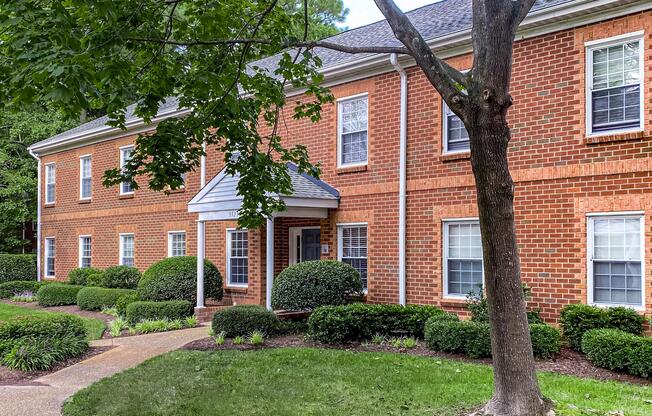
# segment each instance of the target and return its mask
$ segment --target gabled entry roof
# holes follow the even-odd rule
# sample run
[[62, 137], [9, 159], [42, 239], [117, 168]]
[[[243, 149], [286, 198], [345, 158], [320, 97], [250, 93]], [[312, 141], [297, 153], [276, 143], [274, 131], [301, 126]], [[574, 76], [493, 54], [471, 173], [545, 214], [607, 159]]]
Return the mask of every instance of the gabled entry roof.
[[[238, 193], [237, 189], [239, 177], [230, 175], [223, 169], [207, 184], [200, 191], [188, 204], [188, 212], [206, 213], [211, 215], [205, 215], [204, 219], [218, 220], [237, 219], [237, 212], [240, 208], [243, 198]], [[288, 163], [287, 165], [293, 188], [293, 195], [280, 195], [279, 198], [284, 201], [288, 210], [292, 208], [316, 208], [320, 209], [337, 208], [339, 203], [339, 192], [328, 184], [307, 174], [298, 172], [295, 165]]]

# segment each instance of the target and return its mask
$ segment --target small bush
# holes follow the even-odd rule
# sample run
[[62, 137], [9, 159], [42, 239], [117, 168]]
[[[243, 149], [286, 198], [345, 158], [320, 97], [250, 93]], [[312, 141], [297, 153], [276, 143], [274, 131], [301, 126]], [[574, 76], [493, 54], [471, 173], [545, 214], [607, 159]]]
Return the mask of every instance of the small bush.
[[37, 275], [36, 256], [31, 254], [0, 254], [0, 283], [11, 281], [20, 280], [24, 281], [26, 280], [37, 281]]
[[533, 351], [535, 357], [546, 359], [550, 359], [559, 353], [561, 349], [561, 335], [559, 330], [549, 325], [543, 324], [532, 324], [530, 327], [530, 333]]
[[429, 349], [452, 353], [464, 354], [474, 358], [486, 358], [491, 357], [491, 348], [490, 329], [488, 324], [482, 322], [433, 319], [426, 324], [425, 341]]
[[136, 289], [141, 276], [140, 271], [136, 268], [122, 265], [124, 266], [115, 266], [107, 268], [104, 272], [103, 281], [103, 287], [109, 288], [132, 289]]
[[560, 321], [564, 336], [568, 341], [572, 349], [577, 351], [581, 351], [582, 345], [582, 338], [585, 333], [592, 329], [617, 329], [638, 335], [642, 334], [644, 318], [631, 309], [619, 307], [613, 308], [602, 308], [581, 304], [572, 304], [564, 307], [561, 312]]
[[99, 287], [103, 285], [103, 271], [96, 268], [89, 267], [87, 268], [75, 268], [70, 271], [68, 277], [68, 282], [73, 285], [90, 286], [97, 286]]
[[[482, 322], [489, 323], [489, 318], [488, 303], [483, 291], [479, 292], [472, 292], [467, 295], [467, 308], [471, 314], [471, 320], [477, 322]], [[541, 317], [539, 309], [527, 310], [527, 318], [529, 324], [540, 324], [545, 323]], [[531, 298], [531, 290], [527, 285], [523, 284], [522, 286], [524, 299], [525, 298], [526, 303]]]
[[128, 305], [139, 300], [138, 292], [130, 292], [132, 293], [125, 294], [119, 297], [116, 301], [116, 305], [115, 305], [117, 312], [118, 316], [122, 317], [126, 317], [126, 311]]
[[135, 291], [128, 289], [114, 289], [95, 287], [86, 287], [77, 292], [77, 304], [81, 310], [100, 311], [104, 308], [114, 307], [118, 299], [122, 296], [133, 294]]
[[38, 301], [39, 305], [48, 307], [49, 306], [74, 305], [77, 303], [77, 293], [84, 287], [82, 286], [58, 283], [53, 283], [41, 287], [37, 293]]
[[312, 310], [320, 306], [329, 305], [338, 305], [350, 303], [351, 298], [358, 298], [362, 293], [363, 289], [358, 271], [346, 263], [330, 260], [318, 260], [298, 263], [285, 269], [275, 278], [272, 290], [272, 305], [273, 309], [294, 310]]
[[16, 295], [28, 293], [36, 294], [40, 288], [42, 286], [48, 282], [28, 281], [8, 281], [0, 284], [0, 291], [9, 295], [5, 297], [0, 295], [0, 298], [9, 298]]
[[597, 366], [614, 370], [625, 371], [631, 374], [643, 377], [652, 377], [652, 338], [635, 335], [631, 333], [614, 329], [594, 329], [586, 332], [582, 339], [582, 351], [586, 354], [587, 358]]
[[441, 309], [433, 306], [423, 305], [410, 305], [404, 306], [392, 304], [370, 304], [354, 303], [354, 304], [335, 306], [325, 306], [315, 309], [308, 320], [308, 328], [310, 336], [317, 341], [325, 343], [338, 343], [359, 340], [368, 340], [377, 334], [390, 336], [395, 335], [411, 335], [422, 338], [424, 334], [424, 326], [427, 320], [434, 316], [445, 315]]
[[215, 313], [212, 320], [212, 327], [213, 333], [218, 334], [224, 331], [228, 337], [247, 336], [255, 331], [259, 331], [268, 335], [276, 332], [280, 326], [280, 322], [278, 318], [274, 313], [259, 305], [239, 305], [220, 310]]
[[145, 301], [138, 301], [130, 303], [126, 308], [126, 318], [129, 323], [133, 325], [140, 322], [148, 320], [150, 321], [167, 319], [170, 320], [183, 319], [193, 314], [193, 306], [190, 302], [183, 300], [178, 300], [174, 301], [163, 301], [159, 302]]
[[183, 321], [179, 319], [172, 320], [166, 319], [162, 319], [158, 320], [145, 320], [138, 323], [132, 328], [132, 332], [140, 334], [143, 334], [155, 332], [163, 332], [167, 331], [183, 329], [185, 326]]
[[252, 332], [249, 338], [249, 343], [254, 346], [259, 346], [264, 344], [264, 338], [265, 334], [260, 331], [256, 331]]
[[[141, 299], [152, 301], [186, 300], [196, 305], [197, 257], [171, 257], [154, 264], [144, 273], [138, 284], [139, 295]], [[221, 300], [223, 296], [222, 278], [219, 272], [212, 262], [205, 260], [205, 291], [206, 297]]]

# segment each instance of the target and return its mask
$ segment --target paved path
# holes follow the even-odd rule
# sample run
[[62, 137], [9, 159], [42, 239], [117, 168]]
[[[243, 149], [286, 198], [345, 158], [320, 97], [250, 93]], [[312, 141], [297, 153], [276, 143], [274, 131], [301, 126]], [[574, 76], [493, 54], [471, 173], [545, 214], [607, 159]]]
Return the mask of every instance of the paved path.
[[105, 346], [116, 345], [113, 349], [61, 370], [34, 380], [40, 386], [0, 386], [0, 416], [59, 416], [61, 407], [65, 399], [81, 389], [93, 383], [98, 380], [132, 367], [150, 358], [179, 348], [187, 343], [208, 336], [208, 327], [204, 326], [190, 329], [128, 337], [112, 339], [104, 339], [91, 342], [92, 346]]

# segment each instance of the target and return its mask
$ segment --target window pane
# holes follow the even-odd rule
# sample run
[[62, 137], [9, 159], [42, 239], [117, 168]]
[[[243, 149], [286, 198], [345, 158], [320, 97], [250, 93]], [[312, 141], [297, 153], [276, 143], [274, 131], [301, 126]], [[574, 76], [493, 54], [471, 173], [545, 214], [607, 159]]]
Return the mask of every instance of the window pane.
[[444, 133], [445, 146], [445, 150], [450, 152], [461, 151], [465, 151], [470, 149], [470, 142], [468, 133], [460, 118], [451, 111], [444, 102], [444, 115], [446, 118], [447, 129]]
[[[130, 160], [133, 149], [132, 147], [128, 148], [125, 148], [120, 150], [121, 158], [120, 162], [121, 164], [121, 168]], [[133, 187], [132, 189], [131, 183], [126, 182], [122, 182], [124, 183], [121, 183], [121, 193], [129, 193], [133, 192]]]
[[80, 268], [86, 268], [91, 267], [91, 263], [92, 247], [91, 237], [80, 237]]
[[340, 233], [341, 239], [340, 244], [342, 248], [342, 256], [341, 261], [350, 265], [359, 272], [363, 288], [368, 289], [367, 267], [368, 245], [367, 226], [363, 225], [361, 226], [342, 226]]
[[641, 305], [642, 291], [641, 262], [628, 262], [600, 261], [594, 263], [594, 274], [593, 278], [594, 292], [594, 301], [597, 303], [602, 303], [636, 305]]
[[[232, 284], [248, 284], [248, 232], [245, 230], [235, 230], [229, 231], [230, 239], [230, 243], [228, 248], [229, 254], [229, 282]], [[185, 244], [185, 236], [184, 238], [184, 246]]]
[[340, 114], [341, 150], [341, 164], [362, 163], [367, 161], [367, 132], [368, 128], [367, 97], [359, 98], [340, 102]]
[[456, 295], [467, 295], [471, 292], [477, 292], [482, 290], [483, 280], [482, 251], [482, 247], [479, 223], [475, 222], [465, 222], [463, 223], [446, 223], [448, 235], [448, 245], [445, 259], [447, 266], [447, 282], [448, 290], [447, 294]]
[[186, 256], [186, 237], [185, 233], [171, 233], [170, 236], [170, 253], [172, 257], [181, 256]]

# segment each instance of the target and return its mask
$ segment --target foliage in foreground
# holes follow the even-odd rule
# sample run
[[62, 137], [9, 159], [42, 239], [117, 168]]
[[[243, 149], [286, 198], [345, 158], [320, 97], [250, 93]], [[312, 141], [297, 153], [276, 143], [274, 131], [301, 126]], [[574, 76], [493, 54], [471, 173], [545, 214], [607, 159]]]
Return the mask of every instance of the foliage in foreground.
[[596, 365], [607, 369], [627, 372], [631, 374], [643, 377], [652, 377], [652, 337], [645, 337], [632, 334], [624, 331], [613, 329], [593, 329], [586, 332], [582, 339], [582, 352], [586, 354], [587, 358]]
[[77, 304], [77, 295], [80, 290], [84, 288], [83, 286], [74, 285], [59, 283], [53, 283], [41, 287], [37, 293], [38, 301], [39, 305], [47, 307], [52, 306], [74, 305]]
[[113, 289], [98, 287], [85, 287], [77, 292], [77, 304], [81, 310], [100, 311], [105, 308], [114, 307], [120, 297], [133, 294], [136, 291], [129, 289]]
[[90, 286], [102, 287], [104, 279], [104, 271], [97, 268], [91, 267], [87, 267], [83, 268], [79, 267], [71, 270], [68, 275], [68, 282], [73, 285]]
[[[22, 281], [36, 281], [37, 277], [36, 256], [31, 254], [0, 254], [0, 283], [19, 280]], [[0, 170], [0, 180], [2, 175], [2, 170]], [[2, 186], [0, 186], [0, 195], [2, 192]], [[3, 238], [7, 238], [10, 236], [3, 236]], [[0, 159], [0, 165], [2, 165], [1, 161]]]
[[128, 322], [133, 325], [143, 321], [160, 320], [178, 320], [187, 318], [193, 314], [193, 304], [185, 300], [176, 300], [172, 301], [162, 301], [158, 302], [146, 301], [137, 301], [127, 304], [125, 317]]
[[16, 281], [11, 281], [0, 283], [0, 298], [7, 298], [18, 295], [28, 293], [36, 294], [40, 288], [49, 282], [41, 282], [29, 280], [28, 281], [22, 280], [14, 280]]

